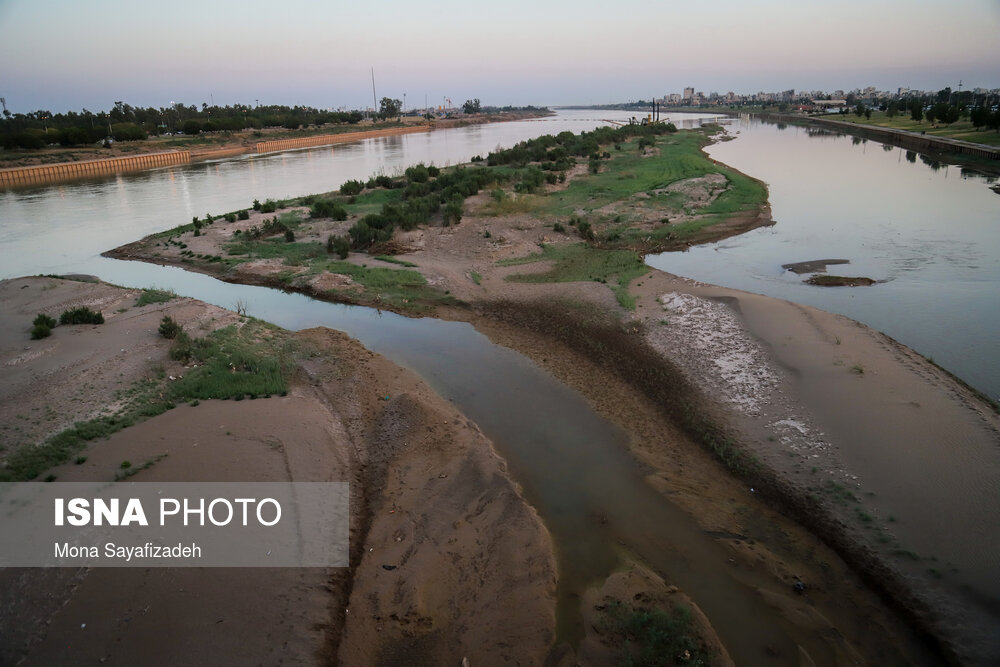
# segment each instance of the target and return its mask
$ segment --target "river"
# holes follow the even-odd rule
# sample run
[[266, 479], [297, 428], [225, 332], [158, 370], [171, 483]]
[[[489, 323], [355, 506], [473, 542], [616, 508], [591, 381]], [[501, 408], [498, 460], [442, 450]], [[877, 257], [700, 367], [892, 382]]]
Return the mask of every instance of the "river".
[[[343, 180], [399, 171], [416, 162], [450, 165], [539, 134], [592, 129], [604, 118], [624, 118], [630, 114], [575, 110], [550, 119], [477, 126], [368, 140], [351, 144], [162, 169], [142, 174], [0, 194], [1, 277], [43, 273], [93, 273], [113, 283], [138, 287], [162, 286], [230, 309], [239, 301], [247, 304], [249, 313], [290, 329], [324, 325], [346, 331], [372, 349], [416, 371], [480, 425], [509, 462], [511, 471], [554, 535], [559, 551], [560, 633], [565, 639], [578, 639], [582, 630], [574, 602], [588, 583], [606, 576], [615, 565], [619, 540], [691, 595], [713, 620], [733, 655], [759, 655], [762, 646], [779, 647], [784, 656], [795, 656], [794, 642], [801, 644], [823, 663], [830, 654], [823, 638], [805, 636], [782, 621], [748, 583], [729, 573], [723, 550], [687, 516], [650, 489], [622, 443], [624, 434], [591, 412], [585, 401], [517, 354], [493, 344], [467, 324], [415, 319], [370, 310], [313, 302], [301, 296], [247, 286], [232, 285], [177, 269], [101, 258], [101, 251], [202, 216], [247, 207], [253, 199], [284, 198], [335, 189]], [[722, 252], [746, 258], [733, 263], [753, 266], [747, 278], [735, 272], [716, 282], [767, 293], [748, 281], [759, 273], [763, 284], [849, 304], [880, 296], [878, 290], [906, 283], [919, 268], [873, 275], [893, 280], [870, 288], [837, 292], [802, 286], [779, 271], [783, 262], [842, 255], [855, 261], [854, 269], [875, 272], [858, 248], [874, 242], [869, 234], [849, 246], [829, 245], [830, 236], [798, 231], [802, 225], [785, 199], [795, 186], [772, 182], [773, 174], [758, 174], [737, 151], [730, 157], [717, 152], [749, 144], [748, 153], [798, 135], [798, 130], [783, 130], [747, 123], [739, 126], [739, 139], [713, 147], [713, 155], [770, 183], [777, 225], [747, 237], [789, 234], [770, 256], [742, 238], [699, 248], [678, 256], [681, 262]], [[967, 270], [991, 277], [994, 296], [998, 280], [994, 236], [963, 245], [980, 264]], [[907, 162], [910, 189], [940, 189], [941, 171]], [[981, 180], [963, 179], [951, 168], [959, 200], [977, 187], [990, 195], [981, 204], [995, 213], [998, 200]], [[819, 140], [800, 135], [783, 150], [842, 147], [843, 139]], [[952, 225], [947, 232], [927, 232], [921, 244], [940, 238], [944, 255], [964, 226]], [[935, 283], [924, 273], [926, 293], [943, 294], [956, 288], [945, 272]], [[861, 154], [890, 155], [875, 144], [859, 148], [846, 139], [847, 148]], [[879, 247], [916, 247], [888, 234]], [[828, 181], [826, 199], [847, 199]], [[965, 303], [978, 312], [990, 292]], [[590, 516], [607, 515], [609, 528], [596, 527]], [[709, 281], [695, 271], [669, 266], [672, 271]], [[954, 307], [929, 297], [926, 309]], [[700, 119], [680, 116], [677, 124], [696, 124]], [[925, 257], [936, 258], [935, 248], [927, 247]], [[907, 343], [906, 333], [889, 332]], [[655, 264], [672, 258], [650, 258]]]
[[[744, 116], [728, 128], [739, 138], [709, 146], [708, 153], [714, 158], [768, 183], [774, 225], [719, 242], [647, 258], [651, 266], [708, 283], [736, 288], [807, 304], [856, 319], [901, 341], [1000, 402], [1000, 235], [1000, 196], [988, 187], [995, 180], [956, 167], [929, 161], [897, 147], [797, 126], [765, 123]], [[849, 265], [827, 267], [830, 274], [869, 277], [881, 282], [871, 287], [827, 288], [804, 284], [803, 277], [782, 269], [782, 264], [826, 258], [851, 260]]]

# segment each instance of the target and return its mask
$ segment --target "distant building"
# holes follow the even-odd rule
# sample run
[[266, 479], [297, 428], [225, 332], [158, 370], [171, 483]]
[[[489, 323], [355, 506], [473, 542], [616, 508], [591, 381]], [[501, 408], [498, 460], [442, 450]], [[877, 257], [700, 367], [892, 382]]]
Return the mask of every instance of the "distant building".
[[685, 87], [682, 100], [690, 101], [693, 100], [695, 92], [693, 87]]

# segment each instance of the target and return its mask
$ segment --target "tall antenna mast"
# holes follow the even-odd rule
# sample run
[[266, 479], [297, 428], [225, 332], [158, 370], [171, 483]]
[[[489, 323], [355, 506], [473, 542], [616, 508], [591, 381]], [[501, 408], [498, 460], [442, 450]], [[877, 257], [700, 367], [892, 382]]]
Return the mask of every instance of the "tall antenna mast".
[[374, 70], [372, 66], [371, 73], [372, 80], [373, 100], [373, 110], [378, 111], [378, 106], [375, 85]]
[[3, 110], [4, 115], [6, 116], [7, 112], [6, 102], [5, 97], [0, 97], [0, 104], [2, 104]]

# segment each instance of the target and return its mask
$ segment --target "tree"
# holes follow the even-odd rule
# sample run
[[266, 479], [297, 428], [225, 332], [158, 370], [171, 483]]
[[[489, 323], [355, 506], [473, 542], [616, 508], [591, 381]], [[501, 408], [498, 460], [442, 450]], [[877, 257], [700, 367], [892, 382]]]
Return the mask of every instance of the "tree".
[[892, 118], [898, 115], [899, 110], [899, 106], [897, 102], [893, 101], [888, 104], [885, 112], [888, 118]]
[[865, 112], [865, 105], [861, 103], [858, 103], [855, 108], [855, 112], [858, 117], [861, 117]]
[[476, 114], [481, 112], [481, 104], [479, 98], [476, 98], [472, 100], [467, 100], [463, 105], [463, 110], [465, 114]]
[[988, 124], [990, 113], [985, 107], [975, 107], [970, 113], [970, 119], [973, 126], [977, 131], [982, 127]]
[[913, 100], [911, 103], [911, 120], [919, 122], [923, 119], [922, 102], [919, 100]]
[[383, 97], [380, 103], [379, 117], [383, 119], [398, 117], [402, 108], [402, 104], [400, 100]]
[[871, 117], [872, 111], [870, 107], [866, 107], [864, 110], [864, 115], [866, 119], [870, 119]]

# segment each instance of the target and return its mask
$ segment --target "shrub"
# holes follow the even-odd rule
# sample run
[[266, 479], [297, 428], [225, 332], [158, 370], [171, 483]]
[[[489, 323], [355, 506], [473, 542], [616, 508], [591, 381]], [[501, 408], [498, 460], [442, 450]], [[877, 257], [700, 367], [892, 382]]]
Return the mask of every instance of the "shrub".
[[428, 175], [433, 178], [437, 178], [440, 174], [440, 169], [433, 165], [427, 167]]
[[331, 254], [336, 253], [340, 259], [345, 259], [348, 257], [350, 249], [350, 236], [334, 236], [330, 235], [327, 240], [327, 252]]
[[348, 180], [340, 186], [340, 193], [349, 196], [353, 196], [361, 193], [365, 186], [363, 183], [357, 180]]
[[31, 331], [31, 339], [36, 340], [41, 339], [47, 337], [51, 335], [51, 327], [45, 324], [35, 324]]
[[407, 168], [404, 173], [406, 179], [412, 183], [426, 183], [429, 178], [429, 172], [426, 166], [421, 163]]
[[254, 199], [253, 202], [252, 206], [253, 210], [257, 210], [257, 211], [261, 210], [262, 204], [260, 203], [258, 199]]
[[587, 240], [594, 240], [594, 233], [590, 222], [581, 220], [577, 224], [577, 228], [579, 233], [581, 237]]
[[274, 200], [268, 199], [262, 204], [260, 206], [259, 210], [263, 213], [271, 213], [275, 212], [277, 208], [277, 204]]
[[240, 220], [248, 220], [250, 216], [249, 215], [249, 211], [245, 209], [238, 211], [237, 218]]
[[224, 217], [225, 221], [231, 223], [236, 222], [237, 218], [236, 214], [231, 212], [224, 215]]
[[556, 222], [553, 226], [553, 231], [560, 233], [566, 232], [565, 231], [565, 227], [560, 223]]
[[444, 221], [444, 225], [448, 226], [451, 224], [458, 224], [462, 218], [462, 199], [458, 198], [454, 198], [445, 205], [443, 211]]
[[43, 313], [39, 313], [34, 319], [32, 323], [35, 326], [45, 326], [51, 329], [57, 327], [57, 321], [52, 317], [48, 315]]
[[328, 217], [339, 221], [346, 220], [347, 216], [347, 211], [339, 204], [331, 200], [325, 200], [321, 199], [314, 202], [310, 210], [310, 216], [314, 218], [321, 218]]
[[175, 339], [182, 330], [181, 326], [169, 316], [164, 316], [162, 319], [158, 330], [161, 336], [167, 339]]
[[284, 233], [284, 238], [287, 243], [295, 242], [294, 232], [290, 229], [286, 229]]
[[102, 313], [93, 311], [83, 305], [63, 312], [60, 317], [60, 324], [104, 324], [104, 319]]

